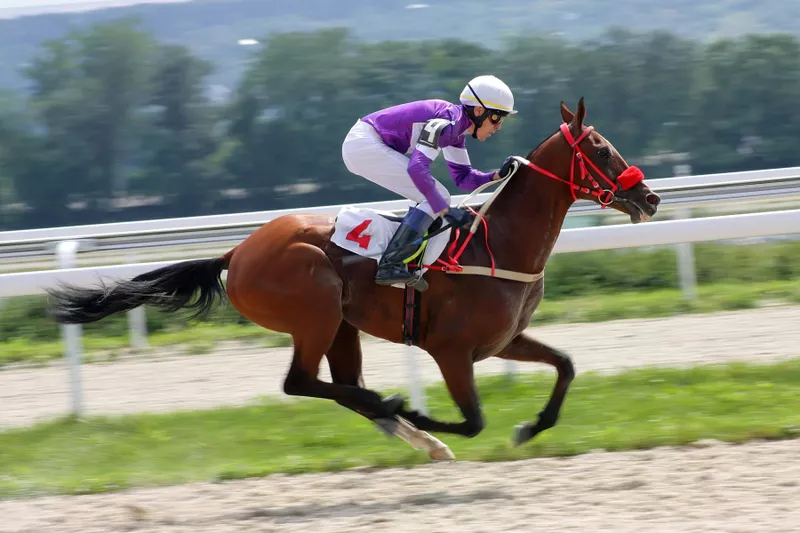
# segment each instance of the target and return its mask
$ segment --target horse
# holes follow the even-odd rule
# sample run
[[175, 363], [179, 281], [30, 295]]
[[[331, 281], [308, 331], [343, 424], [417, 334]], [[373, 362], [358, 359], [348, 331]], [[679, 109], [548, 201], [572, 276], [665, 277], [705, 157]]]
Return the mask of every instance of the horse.
[[[408, 408], [401, 394], [385, 398], [363, 384], [360, 331], [394, 343], [403, 343], [403, 290], [374, 283], [377, 261], [353, 260], [356, 256], [331, 241], [336, 215], [287, 214], [266, 223], [221, 257], [180, 262], [124, 280], [85, 289], [64, 284], [49, 290], [51, 317], [61, 324], [88, 323], [145, 304], [171, 312], [185, 307], [201, 317], [226, 297], [245, 318], [265, 328], [292, 336], [293, 356], [282, 389], [288, 395], [332, 400], [406, 440], [415, 434], [432, 438], [438, 445], [428, 445], [432, 457], [444, 448], [444, 458], [453, 459], [448, 448], [426, 432], [448, 433], [470, 438], [480, 435], [485, 423], [472, 365], [489, 357], [552, 365], [558, 373], [550, 397], [534, 422], [523, 422], [515, 427], [512, 442], [518, 447], [556, 424], [575, 372], [570, 355], [537, 340], [526, 331], [544, 293], [544, 270], [570, 207], [579, 197], [627, 214], [633, 224], [646, 221], [656, 214], [661, 198], [645, 184], [640, 169], [629, 165], [609, 141], [584, 122], [587, 110], [582, 97], [574, 113], [561, 101], [561, 126], [525, 157], [483, 216], [485, 236], [461, 245], [460, 261], [465, 265], [484, 265], [484, 274], [454, 275], [453, 269], [431, 269], [425, 273], [428, 286], [420, 306], [416, 344], [436, 361], [451, 398], [464, 417], [460, 422], [441, 421]], [[318, 374], [323, 356], [328, 360], [331, 382], [320, 380]], [[450, 247], [457, 245], [458, 230], [449, 236]], [[227, 268], [227, 285], [223, 285], [220, 274]]]

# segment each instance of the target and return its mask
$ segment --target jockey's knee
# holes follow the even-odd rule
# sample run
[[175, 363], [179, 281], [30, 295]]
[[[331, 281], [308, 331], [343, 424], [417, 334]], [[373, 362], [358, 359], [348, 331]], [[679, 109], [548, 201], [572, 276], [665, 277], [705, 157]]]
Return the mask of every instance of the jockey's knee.
[[351, 162], [351, 159], [348, 154], [348, 150], [346, 146], [348, 141], [345, 141], [342, 146], [342, 159], [348, 171], [354, 174], [358, 174], [355, 171]]

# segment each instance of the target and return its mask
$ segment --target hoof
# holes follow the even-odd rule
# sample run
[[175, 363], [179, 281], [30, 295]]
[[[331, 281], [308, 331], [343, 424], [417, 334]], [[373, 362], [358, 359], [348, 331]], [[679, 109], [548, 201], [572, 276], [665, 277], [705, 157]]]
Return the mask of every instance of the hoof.
[[447, 446], [443, 446], [435, 449], [431, 449], [428, 454], [430, 459], [435, 462], [451, 462], [455, 460], [455, 456], [451, 450]]
[[525, 443], [530, 440], [533, 436], [532, 427], [529, 423], [525, 422], [519, 424], [514, 427], [513, 442], [514, 447], [517, 447]]
[[406, 420], [402, 418], [380, 418], [372, 420], [380, 430], [389, 437], [396, 436], [418, 450], [427, 450], [428, 456], [433, 462], [444, 461], [451, 461], [455, 460], [455, 456], [446, 444], [424, 431], [420, 431]]

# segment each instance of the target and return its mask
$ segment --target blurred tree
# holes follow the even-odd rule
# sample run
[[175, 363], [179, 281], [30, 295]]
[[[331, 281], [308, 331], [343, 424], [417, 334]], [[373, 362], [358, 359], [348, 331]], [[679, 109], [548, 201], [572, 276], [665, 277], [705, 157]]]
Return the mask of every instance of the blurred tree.
[[[139, 126], [136, 114], [147, 99], [147, 87], [155, 44], [149, 35], [135, 28], [134, 21], [123, 20], [115, 23], [99, 25], [85, 31], [72, 33], [67, 39], [47, 43], [43, 51], [25, 71], [32, 84], [32, 102], [38, 118], [41, 150], [39, 162], [43, 164], [42, 174], [35, 183], [21, 183], [18, 192], [33, 208], [42, 207], [43, 194], [52, 197], [47, 203], [64, 203], [71, 199], [86, 202], [89, 209], [109, 208], [106, 202], [116, 194], [124, 192], [127, 186], [126, 164], [138, 155], [134, 152], [137, 131]], [[59, 211], [60, 206], [50, 205]]]
[[[122, 215], [109, 209], [108, 200], [128, 193], [163, 196], [163, 204], [139, 216], [176, 216], [235, 209], [273, 208], [385, 199], [397, 197], [347, 171], [341, 160], [341, 142], [354, 121], [371, 111], [417, 99], [440, 98], [456, 103], [462, 86], [474, 75], [493, 72], [512, 86], [519, 114], [506, 120], [502, 133], [486, 144], [467, 139], [473, 166], [485, 170], [496, 168], [507, 154], [525, 154], [558, 127], [558, 103], [563, 100], [573, 109], [580, 95], [586, 97], [591, 122], [632, 162], [660, 152], [689, 152], [694, 172], [713, 172], [800, 164], [795, 147], [800, 117], [800, 41], [789, 35], [755, 35], [703, 45], [663, 32], [639, 33], [613, 28], [596, 38], [581, 43], [561, 37], [508, 37], [497, 50], [459, 39], [369, 43], [356, 41], [348, 30], [338, 29], [274, 35], [252, 50], [247, 71], [228, 102], [211, 101], [209, 82], [213, 64], [194, 56], [186, 47], [160, 45], [128, 19], [76, 31], [63, 40], [48, 42], [26, 71], [33, 93], [27, 104], [19, 98], [0, 98], [0, 190], [2, 202], [19, 201], [30, 209], [17, 219], [37, 226], [99, 221]], [[219, 194], [222, 188], [245, 189], [251, 198], [230, 201]], [[434, 174], [455, 192], [441, 159], [434, 164]], [[659, 176], [671, 172], [671, 163], [653, 167]], [[306, 194], [303, 184], [311, 184], [320, 190]]]
[[329, 185], [346, 172], [340, 156], [341, 142], [349, 128], [365, 108], [361, 104], [362, 91], [359, 86], [359, 47], [344, 30], [326, 30], [313, 33], [293, 33], [271, 37], [256, 55], [239, 89], [231, 110], [231, 134], [236, 142], [231, 161], [230, 169], [239, 184], [261, 194], [273, 196], [277, 186], [313, 182], [323, 186]]
[[152, 90], [148, 108], [149, 122], [148, 134], [142, 141], [143, 151], [146, 155], [140, 176], [135, 183], [135, 190], [150, 194], [164, 195], [167, 201], [175, 204], [175, 214], [193, 214], [210, 207], [224, 181], [223, 170], [214, 158], [221, 143], [218, 127], [218, 113], [204, 92], [204, 80], [212, 72], [212, 66], [209, 62], [193, 57], [185, 47], [173, 46], [164, 46], [159, 51], [151, 84]]
[[587, 97], [592, 123], [627, 157], [641, 156], [660, 147], [665, 139], [674, 138], [676, 131], [686, 131], [687, 112], [695, 54], [691, 43], [663, 33], [637, 34], [621, 29], [611, 29], [602, 38], [586, 43], [584, 52], [575, 59], [576, 81], [591, 91], [591, 100]]
[[759, 36], [748, 36], [739, 40], [721, 40], [710, 45], [699, 63], [692, 104], [693, 135], [683, 139], [684, 148], [691, 151], [694, 169], [707, 172], [800, 165], [797, 148], [797, 133], [800, 122], [800, 44], [793, 36], [779, 35]]
[[24, 172], [25, 159], [30, 150], [28, 145], [30, 126], [30, 119], [26, 116], [24, 106], [16, 95], [3, 91], [0, 95], [0, 228], [9, 228], [16, 217], [11, 211], [11, 205], [16, 201], [15, 178]]

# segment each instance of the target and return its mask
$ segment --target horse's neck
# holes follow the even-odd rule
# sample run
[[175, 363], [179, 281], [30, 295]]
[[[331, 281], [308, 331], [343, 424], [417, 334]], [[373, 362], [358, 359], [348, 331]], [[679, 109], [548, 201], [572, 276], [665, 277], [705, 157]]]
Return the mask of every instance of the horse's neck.
[[[568, 210], [573, 201], [568, 187], [564, 184], [540, 174], [527, 167], [522, 167], [511, 180], [488, 211], [489, 243], [497, 263], [497, 267], [527, 273], [537, 273], [544, 269], [559, 235]], [[531, 162], [545, 166], [541, 161], [547, 158], [540, 157]], [[553, 168], [554, 172], [561, 174], [565, 170]], [[568, 162], [565, 168], [568, 173]]]

